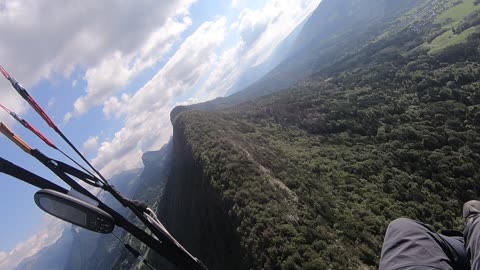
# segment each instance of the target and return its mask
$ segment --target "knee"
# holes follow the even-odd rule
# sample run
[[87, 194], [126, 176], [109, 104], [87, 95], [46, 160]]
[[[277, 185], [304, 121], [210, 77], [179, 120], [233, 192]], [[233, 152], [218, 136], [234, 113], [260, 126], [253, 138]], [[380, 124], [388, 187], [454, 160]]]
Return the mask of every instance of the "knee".
[[390, 229], [399, 229], [408, 228], [417, 225], [417, 222], [411, 219], [405, 218], [398, 218], [392, 221], [391, 221], [388, 227]]
[[419, 231], [423, 231], [426, 229], [424, 224], [420, 223], [417, 221], [411, 219], [405, 218], [398, 218], [390, 222], [390, 223], [387, 229], [387, 233], [392, 232], [390, 233], [399, 234], [405, 234], [414, 233]]

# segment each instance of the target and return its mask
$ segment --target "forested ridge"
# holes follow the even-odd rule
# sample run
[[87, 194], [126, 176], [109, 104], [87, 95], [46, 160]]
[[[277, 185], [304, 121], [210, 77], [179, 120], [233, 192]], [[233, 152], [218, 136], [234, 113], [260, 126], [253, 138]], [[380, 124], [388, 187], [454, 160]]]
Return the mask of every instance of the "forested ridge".
[[200, 179], [217, 194], [226, 216], [231, 222], [239, 238], [243, 256], [240, 269], [373, 269], [377, 267], [384, 233], [389, 222], [398, 217], [408, 217], [432, 224], [437, 229], [462, 229], [461, 207], [465, 201], [479, 197], [480, 188], [480, 64], [479, 0], [446, 1], [424, 1], [412, 10], [395, 18], [384, 33], [361, 47], [349, 52], [329, 66], [322, 66], [295, 86], [277, 93], [221, 110], [176, 112], [173, 118], [175, 140], [180, 140], [188, 149], [203, 175]]

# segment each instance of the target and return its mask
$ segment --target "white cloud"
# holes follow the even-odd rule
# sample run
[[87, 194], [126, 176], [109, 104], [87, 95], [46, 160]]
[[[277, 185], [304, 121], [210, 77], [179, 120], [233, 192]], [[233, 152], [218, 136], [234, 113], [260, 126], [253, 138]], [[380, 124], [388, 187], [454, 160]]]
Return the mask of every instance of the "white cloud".
[[105, 101], [103, 107], [103, 112], [107, 119], [111, 117], [113, 115], [118, 118], [121, 116], [123, 103], [125, 103], [130, 97], [126, 94], [122, 94], [121, 100], [118, 98], [114, 96]]
[[[93, 67], [100, 71], [105, 71], [103, 62], [118, 64], [116, 56], [120, 55], [128, 59], [119, 64], [132, 64], [134, 52], [140, 52], [141, 58], [135, 69], [141, 70], [156, 60], [156, 55], [164, 52], [183, 29], [191, 23], [187, 16], [189, 7], [197, 0], [155, 1], [145, 0], [120, 2], [113, 0], [98, 1], [94, 0], [76, 1], [22, 0], [0, 1], [0, 33], [4, 36], [0, 40], [0, 58], [4, 66], [29, 89], [42, 79], [49, 79], [54, 72], [68, 77], [76, 67], [86, 68]], [[93, 100], [93, 104], [101, 104], [103, 95], [95, 92], [110, 91], [122, 83], [117, 76], [110, 87], [101, 81], [103, 78], [101, 74], [91, 71], [88, 76], [89, 86], [102, 88], [98, 89], [88, 88], [90, 94], [79, 101], [76, 106], [79, 113], [87, 110], [89, 105], [84, 105]], [[18, 99], [11, 98], [13, 91], [3, 79], [0, 83], [0, 94], [4, 103], [21, 114], [27, 107]], [[63, 118], [68, 119], [75, 115], [71, 114]], [[160, 30], [168, 30], [162, 36]], [[0, 115], [0, 120], [4, 119], [4, 115]]]
[[54, 106], [56, 102], [56, 98], [54, 97], [53, 97], [49, 99], [48, 102], [47, 106], [50, 107]]
[[95, 137], [90, 137], [84, 142], [83, 147], [83, 151], [85, 155], [88, 155], [95, 152], [98, 147], [98, 143], [99, 137], [97, 136], [93, 136]]
[[316, 8], [320, 0], [295, 0], [285, 3], [280, 0], [271, 0], [260, 10], [254, 11], [244, 10], [239, 19], [230, 29], [237, 30], [242, 38], [238, 43], [218, 56], [217, 49], [222, 46], [226, 33], [226, 19], [222, 17], [213, 22], [204, 23], [196, 32], [186, 39], [175, 54], [161, 70], [143, 87], [132, 96], [124, 95], [120, 98], [110, 97], [104, 103], [103, 110], [106, 116], [125, 117], [125, 126], [110, 140], [102, 143], [97, 156], [93, 161], [95, 165], [103, 169], [104, 173], [111, 175], [123, 169], [141, 166], [140, 157], [142, 152], [158, 148], [167, 141], [171, 133], [171, 126], [169, 116], [170, 110], [178, 104], [188, 104], [194, 101], [203, 101], [223, 95], [247, 69], [256, 64], [265, 54], [269, 55], [274, 47], [284, 38]]
[[154, 2], [147, 0], [119, 2], [114, 0], [98, 1], [94, 0], [76, 1], [20, 0], [5, 1], [5, 8], [0, 14], [0, 31], [4, 37], [0, 41], [0, 59], [20, 78], [29, 86], [28, 82], [36, 82], [40, 78], [47, 78], [54, 72], [68, 75], [77, 65], [86, 67], [95, 65], [106, 56], [118, 51], [126, 55], [141, 48], [155, 30], [166, 23], [169, 18], [186, 13], [193, 1], [187, 0]]
[[146, 108], [149, 109], [163, 106], [173, 98], [191, 89], [199, 81], [200, 77], [208, 72], [210, 65], [217, 59], [216, 50], [222, 43], [225, 37], [226, 23], [226, 19], [222, 17], [213, 22], [207, 22], [203, 24], [189, 37], [184, 42], [179, 49], [158, 74], [133, 96], [126, 107], [129, 113], [133, 115], [138, 112], [143, 112]]
[[194, 97], [193, 97], [189, 98], [189, 99], [185, 101], [179, 102], [176, 103], [175, 106], [186, 106], [194, 104], [197, 104], [201, 102], [202, 101]]
[[230, 4], [230, 7], [235, 9], [240, 10], [248, 6], [254, 5], [258, 5], [258, 3], [267, 2], [264, 0], [260, 0], [262, 1], [256, 0], [232, 0]]
[[229, 27], [233, 31], [237, 31], [242, 39], [235, 46], [224, 52], [222, 56], [212, 67], [212, 72], [206, 82], [194, 97], [197, 100], [204, 101], [212, 99], [219, 96], [223, 96], [236, 81], [246, 70], [267, 60], [277, 45], [285, 38], [302, 22], [312, 13], [322, 0], [293, 0], [288, 2], [280, 0], [269, 0], [262, 9], [256, 10], [252, 10], [247, 8], [242, 10], [238, 19]]
[[56, 242], [60, 237], [65, 227], [65, 223], [57, 219], [50, 216], [45, 215], [44, 219], [42, 223], [41, 228], [38, 232], [27, 240], [16, 245], [16, 246], [12, 251], [8, 252], [0, 252], [0, 270], [10, 270], [15, 268], [22, 260], [35, 254], [44, 248]]
[[103, 100], [113, 92], [120, 90], [130, 79], [130, 75], [131, 73], [128, 67], [127, 59], [118, 51], [112, 56], [105, 59], [97, 66], [88, 70], [85, 75], [85, 79], [88, 83], [87, 91], [87, 95], [79, 98], [74, 102], [75, 114], [84, 114], [91, 106], [101, 104]]
[[[0, 78], [0, 95], [1, 99], [0, 103], [5, 106], [9, 109], [21, 115], [25, 111], [27, 107], [25, 105], [23, 101], [13, 89], [10, 89], [11, 85], [7, 84], [3, 88], [3, 78]], [[16, 124], [15, 120], [0, 108], [0, 122], [3, 122], [10, 126]]]
[[224, 94], [229, 89], [233, 86], [240, 75], [248, 68], [247, 64], [242, 57], [246, 51], [246, 46], [244, 42], [240, 42], [235, 46], [225, 51], [222, 55], [212, 66], [212, 71], [200, 90], [194, 95], [193, 100], [200, 102], [213, 99]]
[[251, 11], [245, 11], [246, 19], [242, 18], [239, 22], [239, 29], [242, 30], [252, 24], [256, 25], [261, 24], [261, 19], [257, 18], [266, 18], [268, 25], [262, 35], [257, 38], [253, 47], [246, 55], [246, 59], [256, 59], [254, 65], [260, 64], [270, 56], [276, 46], [285, 38], [309, 15], [314, 11], [321, 1], [322, 0], [294, 0], [290, 1], [276, 0], [271, 0], [265, 5], [259, 13], [260, 15], [253, 16]]
[[90, 107], [101, 104], [113, 94], [123, 89], [134, 77], [147, 68], [151, 67], [161, 59], [171, 48], [174, 42], [178, 40], [180, 36], [192, 23], [190, 17], [184, 17], [180, 22], [175, 19], [168, 19], [165, 24], [150, 35], [139, 50], [126, 55], [119, 51], [117, 51], [105, 59], [98, 65], [87, 70], [84, 78], [87, 82], [87, 86], [86, 95], [77, 99], [74, 104], [74, 115], [79, 115], [85, 113]]
[[212, 22], [205, 22], [190, 36], [184, 42], [178, 50], [159, 72], [143, 87], [132, 96], [123, 95], [121, 99], [111, 98], [104, 104], [104, 112], [108, 115], [113, 114], [126, 116], [125, 125], [120, 131], [116, 133], [113, 139], [102, 143], [97, 156], [93, 161], [96, 166], [103, 168], [102, 172], [108, 175], [114, 174], [123, 169], [141, 166], [141, 154], [145, 151], [159, 148], [171, 137], [171, 126], [169, 116], [170, 111], [175, 105], [174, 99], [193, 89], [210, 71], [210, 67], [217, 59], [216, 51], [223, 41], [226, 33], [226, 20], [223, 16]]
[[266, 30], [269, 24], [270, 20], [272, 20], [275, 18], [269, 18], [264, 10], [252, 10], [247, 8], [242, 11], [239, 16], [239, 20], [232, 25], [232, 29], [238, 29], [241, 37], [248, 47], [254, 44], [262, 35]]
[[63, 120], [64, 120], [64, 123], [68, 122], [73, 118], [73, 114], [70, 112], [68, 113], [66, 113]]

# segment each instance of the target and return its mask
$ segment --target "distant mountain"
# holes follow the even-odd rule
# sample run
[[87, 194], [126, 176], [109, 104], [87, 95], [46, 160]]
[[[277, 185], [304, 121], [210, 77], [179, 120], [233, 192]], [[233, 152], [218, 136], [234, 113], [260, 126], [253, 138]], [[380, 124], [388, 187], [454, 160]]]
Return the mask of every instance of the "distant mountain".
[[[403, 13], [414, 6], [427, 1], [423, 0], [406, 0], [402, 1], [388, 0], [378, 0], [374, 1], [364, 0], [346, 0], [328, 1], [322, 1], [319, 7], [313, 13], [305, 24], [303, 28], [291, 50], [291, 55], [306, 55], [315, 56], [324, 45], [332, 41], [336, 42], [341, 41], [345, 34], [352, 35], [350, 34], [359, 35], [352, 38], [356, 38], [376, 28], [380, 30], [385, 26], [381, 25], [387, 22], [397, 15]], [[360, 30], [360, 33], [354, 33]]]
[[47, 247], [40, 251], [36, 254], [30, 257], [23, 260], [15, 269], [16, 270], [62, 270], [66, 269], [65, 264], [66, 259], [69, 255], [72, 246], [74, 235], [71, 230], [65, 229], [62, 235], [59, 240], [55, 243]]
[[230, 107], [250, 100], [282, 90], [295, 84], [348, 55], [353, 54], [368, 44], [390, 28], [398, 26], [394, 20], [402, 14], [414, 7], [426, 2], [428, 0], [383, 0], [379, 1], [363, 0], [324, 0], [303, 25], [292, 35], [296, 38], [292, 45], [290, 39], [287, 43], [290, 48], [287, 55], [283, 56], [284, 60], [266, 75], [244, 89], [224, 98], [220, 98], [203, 103], [190, 106], [191, 109], [202, 110], [212, 110]]
[[260, 79], [277, 66], [291, 54], [292, 49], [293, 45], [296, 41], [308, 18], [296, 27], [275, 49], [265, 62], [262, 63], [249, 69], [239, 78], [231, 89], [229, 89], [225, 96], [228, 96], [246, 88], [254, 83]]

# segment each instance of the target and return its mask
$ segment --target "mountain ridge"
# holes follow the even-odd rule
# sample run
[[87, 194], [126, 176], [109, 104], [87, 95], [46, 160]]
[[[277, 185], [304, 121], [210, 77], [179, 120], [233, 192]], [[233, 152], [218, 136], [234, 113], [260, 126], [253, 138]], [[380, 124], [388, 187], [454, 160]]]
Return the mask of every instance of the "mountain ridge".
[[[349, 53], [354, 53], [376, 36], [376, 34], [388, 27], [399, 11], [394, 9], [387, 13], [373, 17], [369, 23], [358, 23], [365, 21], [368, 16], [360, 14], [336, 16], [333, 21], [329, 21], [331, 10], [336, 10], [335, 14], [340, 10], [344, 12], [345, 6], [366, 5], [371, 2], [366, 0], [358, 1], [351, 0], [331, 1], [324, 0], [304, 23], [297, 38], [296, 43], [282, 62], [263, 77], [244, 89], [229, 96], [198, 104], [187, 106], [187, 108], [198, 110], [212, 110], [228, 108], [290, 87], [323, 68], [328, 67]], [[393, 0], [384, 0], [380, 3], [374, 2], [375, 10], [381, 9], [388, 4], [392, 5], [403, 11], [412, 7], [413, 3], [420, 4], [428, 0], [404, 1], [400, 4]], [[373, 11], [369, 8], [360, 8], [365, 14]], [[310, 49], [304, 50], [299, 44], [303, 44]], [[306, 44], [301, 41], [305, 39], [310, 40]], [[367, 25], [372, 27], [363, 27]]]
[[[193, 208], [189, 212], [202, 211], [203, 204], [195, 204], [196, 199], [180, 192], [197, 186], [215, 191], [209, 198], [240, 238], [240, 269], [377, 269], [383, 234], [389, 221], [400, 216], [406, 216], [424, 221], [438, 228], [461, 229], [462, 221], [458, 212], [463, 202], [479, 196], [476, 181], [480, 176], [473, 168], [479, 166], [479, 102], [478, 93], [480, 33], [477, 25], [468, 32], [465, 39], [433, 53], [429, 46], [449, 28], [452, 21], [437, 23], [435, 19], [449, 13], [465, 1], [419, 1], [409, 12], [397, 13], [381, 31], [374, 31], [355, 48], [338, 56], [328, 65], [315, 66], [301, 82], [269, 95], [248, 96], [244, 100], [220, 99], [206, 104], [175, 108], [170, 115], [174, 129], [174, 148], [182, 149], [177, 159], [191, 160], [177, 170], [194, 171], [201, 176], [181, 175], [175, 188], [167, 188], [166, 192], [173, 192], [177, 197], [164, 197], [164, 204], [172, 206], [168, 217], [174, 221], [203, 218], [193, 214], [188, 218], [175, 215], [176, 204], [186, 204]], [[469, 9], [470, 14], [459, 16], [456, 25], [475, 25], [474, 9]], [[183, 240], [202, 236], [178, 227], [174, 234]], [[207, 253], [204, 258], [216, 269], [223, 269]], [[215, 240], [215, 234], [206, 227], [202, 232]]]

